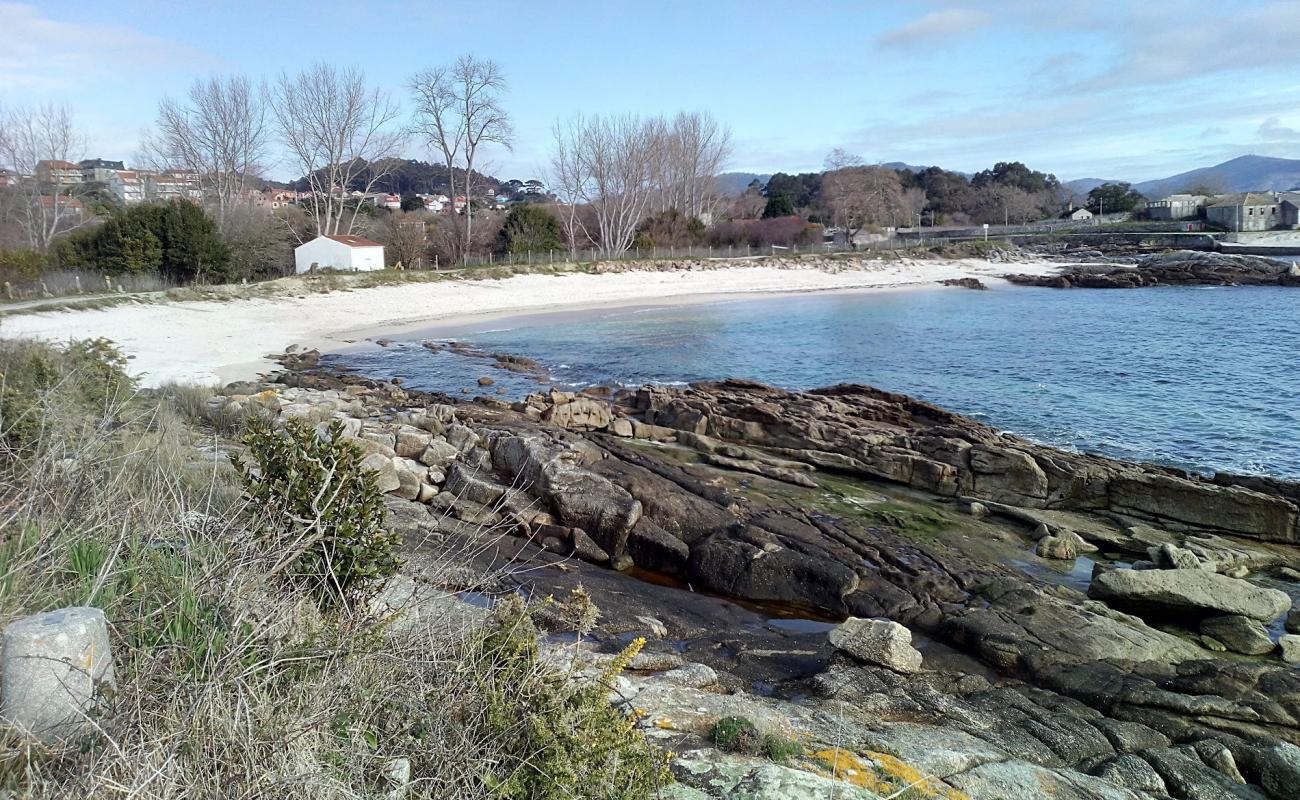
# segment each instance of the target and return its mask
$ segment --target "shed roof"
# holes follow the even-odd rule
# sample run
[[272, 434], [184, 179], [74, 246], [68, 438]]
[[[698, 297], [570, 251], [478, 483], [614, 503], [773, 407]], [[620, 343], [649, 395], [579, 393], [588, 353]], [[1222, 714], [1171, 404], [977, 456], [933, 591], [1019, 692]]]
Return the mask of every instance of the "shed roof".
[[358, 236], [350, 235], [326, 235], [326, 238], [339, 242], [351, 247], [382, 247], [382, 244]]

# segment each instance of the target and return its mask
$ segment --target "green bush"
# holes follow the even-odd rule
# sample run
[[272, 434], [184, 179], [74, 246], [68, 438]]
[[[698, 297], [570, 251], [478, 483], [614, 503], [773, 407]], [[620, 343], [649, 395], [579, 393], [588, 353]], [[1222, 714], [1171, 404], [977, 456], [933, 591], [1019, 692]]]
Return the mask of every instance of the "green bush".
[[658, 790], [671, 781], [665, 757], [647, 743], [634, 715], [625, 714], [609, 702], [609, 688], [645, 644], [639, 638], [613, 660], [599, 680], [575, 682], [539, 663], [538, 633], [531, 619], [532, 613], [517, 596], [498, 605], [482, 639], [477, 700], [483, 707], [470, 715], [486, 728], [478, 732], [481, 739], [492, 743], [495, 759], [485, 760], [484, 781], [494, 797], [504, 800], [644, 800], [658, 796]]
[[725, 750], [753, 754], [759, 752], [762, 744], [762, 740], [756, 727], [752, 721], [745, 717], [737, 716], [728, 716], [720, 719], [710, 731], [709, 738], [719, 747]]
[[163, 204], [141, 204], [115, 212], [100, 226], [77, 231], [59, 241], [55, 251], [55, 260], [63, 269], [84, 269], [119, 274], [157, 273], [179, 283], [220, 283], [232, 277], [231, 256], [229, 249], [221, 240], [214, 222], [194, 203], [179, 200]]
[[803, 746], [794, 739], [775, 733], [767, 733], [762, 737], [761, 750], [764, 756], [777, 763], [783, 764], [802, 755], [804, 751]]
[[126, 359], [111, 343], [103, 339], [72, 341], [61, 347], [20, 340], [0, 340], [0, 441], [13, 448], [24, 449], [34, 446], [41, 432], [53, 426], [71, 436], [86, 426], [98, 426], [114, 414], [115, 408], [135, 391], [134, 383], [125, 372]]
[[47, 258], [41, 253], [34, 250], [0, 250], [0, 282], [6, 282], [15, 284], [32, 282], [40, 278], [47, 268]]
[[310, 589], [323, 609], [351, 603], [370, 594], [401, 566], [396, 551], [401, 536], [384, 528], [385, 509], [374, 472], [362, 466], [363, 451], [345, 439], [341, 424], [334, 422], [323, 437], [308, 423], [294, 419], [286, 420], [282, 430], [263, 418], [250, 417], [243, 440], [253, 464], [240, 460], [235, 463], [246, 495], [265, 518], [265, 532], [285, 555], [285, 577]]

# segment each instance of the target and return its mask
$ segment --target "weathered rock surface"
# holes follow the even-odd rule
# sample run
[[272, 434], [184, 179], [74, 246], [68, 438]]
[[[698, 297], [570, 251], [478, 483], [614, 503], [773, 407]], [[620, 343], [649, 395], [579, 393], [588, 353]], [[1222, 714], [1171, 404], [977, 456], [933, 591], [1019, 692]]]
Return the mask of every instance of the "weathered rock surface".
[[1161, 613], [1189, 612], [1207, 614], [1237, 615], [1269, 623], [1290, 610], [1290, 597], [1280, 590], [1258, 587], [1246, 581], [1196, 569], [1175, 569], [1171, 570], [1112, 570], [1096, 576], [1089, 589], [1089, 597], [1132, 606], [1140, 610]]
[[0, 655], [0, 719], [43, 740], [54, 741], [95, 733], [98, 729], [91, 718], [101, 691], [115, 686], [113, 659], [105, 616], [100, 609], [91, 607], [71, 607], [25, 617], [7, 625], [3, 632], [3, 651]]
[[1260, 622], [1244, 616], [1226, 615], [1205, 618], [1200, 625], [1200, 632], [1204, 635], [1212, 637], [1234, 652], [1250, 655], [1261, 655], [1271, 652], [1276, 648], [1266, 629]]

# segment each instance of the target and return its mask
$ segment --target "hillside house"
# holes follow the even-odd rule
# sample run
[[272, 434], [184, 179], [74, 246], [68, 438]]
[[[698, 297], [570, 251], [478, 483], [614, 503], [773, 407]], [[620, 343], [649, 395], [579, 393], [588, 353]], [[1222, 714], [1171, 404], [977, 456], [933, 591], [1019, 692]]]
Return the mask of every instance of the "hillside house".
[[38, 183], [45, 186], [54, 185], [58, 186], [83, 183], [82, 167], [78, 164], [61, 160], [42, 160], [37, 163], [35, 176]]
[[112, 174], [126, 169], [124, 162], [101, 159], [86, 159], [79, 162], [82, 173], [83, 181], [87, 183], [95, 183], [108, 184]]
[[121, 170], [109, 173], [105, 182], [118, 201], [125, 205], [132, 205], [142, 202], [146, 199], [145, 188], [145, 182], [138, 172], [130, 170]]
[[1265, 231], [1280, 227], [1282, 223], [1282, 211], [1277, 195], [1255, 191], [1221, 196], [1206, 206], [1206, 218], [1210, 222], [1231, 231]]
[[330, 269], [345, 271], [371, 271], [384, 269], [384, 245], [353, 235], [327, 235], [318, 237], [295, 248], [295, 272], [300, 274], [315, 270]]
[[1085, 207], [1067, 209], [1067, 210], [1061, 214], [1061, 219], [1072, 221], [1086, 221], [1094, 219], [1094, 214]]
[[1148, 217], [1153, 220], [1171, 221], [1180, 220], [1196, 219], [1202, 216], [1209, 198], [1201, 195], [1183, 194], [1173, 194], [1164, 198], [1152, 201], [1147, 204]]
[[1281, 227], [1289, 229], [1295, 229], [1300, 228], [1300, 192], [1285, 192], [1280, 197], [1281, 219]]

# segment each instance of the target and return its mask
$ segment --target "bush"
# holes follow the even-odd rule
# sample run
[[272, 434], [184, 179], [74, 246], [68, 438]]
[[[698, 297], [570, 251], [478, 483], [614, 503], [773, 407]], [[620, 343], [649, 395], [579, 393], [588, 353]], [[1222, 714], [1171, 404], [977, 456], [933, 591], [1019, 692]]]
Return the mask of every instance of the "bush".
[[609, 688], [646, 643], [638, 638], [613, 660], [598, 680], [576, 683], [540, 664], [537, 630], [532, 621], [532, 613], [516, 595], [498, 605], [482, 639], [483, 658], [479, 668], [481, 713], [474, 714], [484, 729], [476, 733], [481, 740], [492, 742], [496, 758], [484, 779], [492, 795], [503, 800], [642, 800], [658, 796], [658, 789], [671, 781], [665, 758], [647, 743], [634, 716], [626, 715], [609, 702]]
[[761, 751], [766, 757], [775, 762], [783, 764], [802, 755], [804, 751], [803, 746], [794, 739], [775, 733], [768, 733], [763, 736], [761, 744]]
[[759, 752], [762, 744], [762, 740], [756, 727], [752, 721], [745, 717], [737, 716], [726, 716], [717, 721], [710, 731], [709, 738], [719, 747], [725, 750], [753, 754]]
[[116, 274], [132, 274], [156, 272], [175, 282], [219, 283], [231, 278], [231, 258], [229, 248], [221, 241], [214, 222], [193, 202], [178, 200], [164, 204], [141, 204], [115, 212], [100, 226], [76, 232], [61, 240], [56, 247], [56, 260], [62, 268], [95, 270]]
[[248, 498], [264, 517], [267, 535], [284, 554], [285, 573], [291, 582], [309, 587], [322, 609], [348, 604], [371, 593], [401, 566], [394, 549], [401, 543], [400, 535], [384, 529], [385, 510], [374, 472], [362, 466], [363, 451], [345, 439], [342, 426], [335, 421], [322, 437], [306, 422], [288, 418], [281, 430], [265, 419], [250, 416], [243, 441], [254, 464], [238, 461], [235, 465]]
[[61, 436], [79, 436], [84, 429], [98, 427], [113, 416], [115, 406], [134, 393], [135, 385], [125, 371], [126, 359], [111, 343], [103, 339], [72, 341], [62, 347], [53, 347], [47, 344], [15, 340], [0, 340], [0, 441], [11, 448], [27, 449], [35, 446], [42, 431], [56, 425]]
[[0, 282], [7, 282], [13, 284], [18, 284], [31, 282], [40, 278], [47, 268], [48, 264], [46, 257], [40, 252], [32, 250], [0, 250]]
[[501, 231], [501, 242], [503, 250], [512, 254], [521, 254], [532, 252], [562, 251], [566, 248], [562, 229], [560, 223], [552, 213], [542, 206], [534, 204], [514, 204], [506, 215]]

